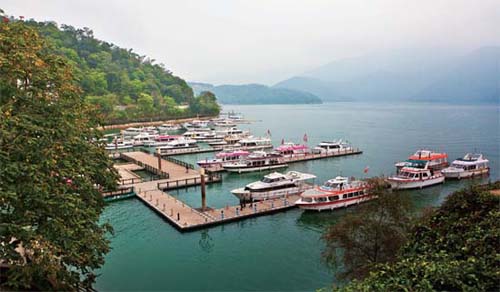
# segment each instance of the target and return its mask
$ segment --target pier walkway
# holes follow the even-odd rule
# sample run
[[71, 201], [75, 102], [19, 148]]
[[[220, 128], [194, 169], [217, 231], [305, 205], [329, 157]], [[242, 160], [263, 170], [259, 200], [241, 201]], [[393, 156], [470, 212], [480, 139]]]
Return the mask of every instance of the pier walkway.
[[253, 217], [271, 214], [277, 212], [286, 210], [295, 207], [294, 203], [300, 196], [294, 195], [283, 198], [257, 202], [248, 205], [243, 209], [239, 206], [228, 206], [224, 208], [216, 209], [209, 209], [203, 212], [191, 207], [183, 202], [172, 196], [157, 189], [153, 190], [142, 190], [137, 193], [137, 198], [180, 231], [189, 231]]

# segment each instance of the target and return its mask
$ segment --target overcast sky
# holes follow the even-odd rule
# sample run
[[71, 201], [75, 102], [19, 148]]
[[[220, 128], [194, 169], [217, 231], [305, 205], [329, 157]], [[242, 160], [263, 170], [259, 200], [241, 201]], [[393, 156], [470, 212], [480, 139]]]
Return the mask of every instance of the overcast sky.
[[368, 0], [364, 1], [350, 0], [250, 0], [246, 1], [230, 0], [177, 0], [152, 1], [148, 0], [87, 0], [83, 1], [55, 0], [0, 0], [0, 6], [7, 14], [40, 20], [50, 20], [79, 27], [90, 27], [97, 38], [128, 48], [142, 55], [146, 55], [164, 64], [177, 75], [187, 80], [216, 83], [257, 83], [272, 84], [337, 59], [356, 56], [387, 49], [423, 47], [438, 47], [465, 52], [485, 45], [500, 45], [500, 0]]

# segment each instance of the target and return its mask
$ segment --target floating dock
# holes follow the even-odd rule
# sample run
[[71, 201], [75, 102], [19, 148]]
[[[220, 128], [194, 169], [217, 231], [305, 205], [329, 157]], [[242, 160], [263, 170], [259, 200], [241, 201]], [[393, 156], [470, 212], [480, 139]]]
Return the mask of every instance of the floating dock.
[[[351, 149], [353, 150], [338, 151], [329, 153], [319, 154], [314, 154], [312, 153], [280, 158], [282, 159], [279, 160], [288, 164], [307, 161], [314, 160], [330, 158], [337, 157], [352, 155], [362, 154], [363, 152], [359, 149]], [[221, 166], [210, 167], [205, 169], [211, 172], [222, 172], [226, 170]]]
[[299, 199], [299, 195], [294, 195], [283, 198], [256, 202], [251, 204], [249, 202], [242, 210], [240, 206], [228, 206], [224, 208], [214, 209], [209, 209], [203, 212], [188, 205], [174, 197], [160, 190], [150, 190], [148, 191], [141, 191], [137, 193], [137, 198], [154, 211], [161, 217], [180, 231], [190, 231], [236, 221], [248, 218], [266, 215], [290, 209], [295, 207], [295, 201]]

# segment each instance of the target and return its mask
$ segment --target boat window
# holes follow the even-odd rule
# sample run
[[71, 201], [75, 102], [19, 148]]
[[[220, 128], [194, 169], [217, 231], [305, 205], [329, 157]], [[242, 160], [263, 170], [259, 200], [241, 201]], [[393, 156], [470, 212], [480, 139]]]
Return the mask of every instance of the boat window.
[[427, 178], [428, 176], [428, 174], [427, 173], [423, 173], [423, 178]]
[[330, 201], [334, 201], [339, 199], [339, 197], [337, 196], [331, 196], [329, 197], [328, 197]]
[[345, 194], [341, 197], [344, 199], [348, 198], [347, 197], [347, 194]]
[[325, 197], [320, 197], [316, 198], [316, 201], [319, 202], [326, 202], [327, 200], [327, 198]]
[[348, 196], [349, 198], [353, 197], [353, 193], [349, 193]]

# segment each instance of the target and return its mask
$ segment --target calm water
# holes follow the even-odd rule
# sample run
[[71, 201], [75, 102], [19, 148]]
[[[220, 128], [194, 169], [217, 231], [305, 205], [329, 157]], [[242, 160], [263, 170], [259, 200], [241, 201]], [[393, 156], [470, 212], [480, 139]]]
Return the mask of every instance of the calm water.
[[[347, 212], [355, 212], [356, 207], [333, 212], [307, 213], [297, 210], [216, 227], [201, 231], [181, 234], [136, 199], [112, 203], [107, 207], [102, 219], [111, 223], [116, 231], [112, 239], [112, 250], [107, 256], [96, 285], [99, 290], [312, 290], [329, 285], [335, 281], [331, 272], [321, 260], [322, 241], [321, 236], [325, 226], [334, 223]], [[320, 105], [227, 106], [223, 109], [242, 112], [246, 118], [260, 121], [240, 128], [249, 128], [257, 135], [264, 135], [269, 128], [275, 145], [279, 144], [282, 138], [288, 141], [301, 142], [304, 132], [308, 134], [310, 147], [323, 140], [344, 138], [365, 152], [361, 155], [293, 164], [290, 169], [313, 173], [318, 176], [317, 183], [340, 174], [359, 177], [394, 173], [394, 162], [404, 159], [418, 148], [426, 147], [439, 151], [446, 151], [452, 159], [472, 151], [481, 151], [491, 162], [491, 180], [500, 178], [499, 129], [499, 107], [494, 105], [483, 106], [420, 104], [403, 104], [333, 103]], [[230, 190], [260, 178], [262, 174], [225, 174], [223, 183], [207, 186], [208, 204], [213, 207], [238, 204], [237, 199], [230, 194]], [[464, 180], [415, 191], [408, 191], [402, 194], [411, 196], [417, 208], [439, 205], [449, 193], [473, 182]], [[171, 192], [194, 207], [200, 206], [199, 188]], [[213, 154], [179, 156], [179, 158], [192, 163]], [[369, 165], [369, 172], [366, 176], [362, 170]], [[475, 182], [488, 181], [484, 179]]]

